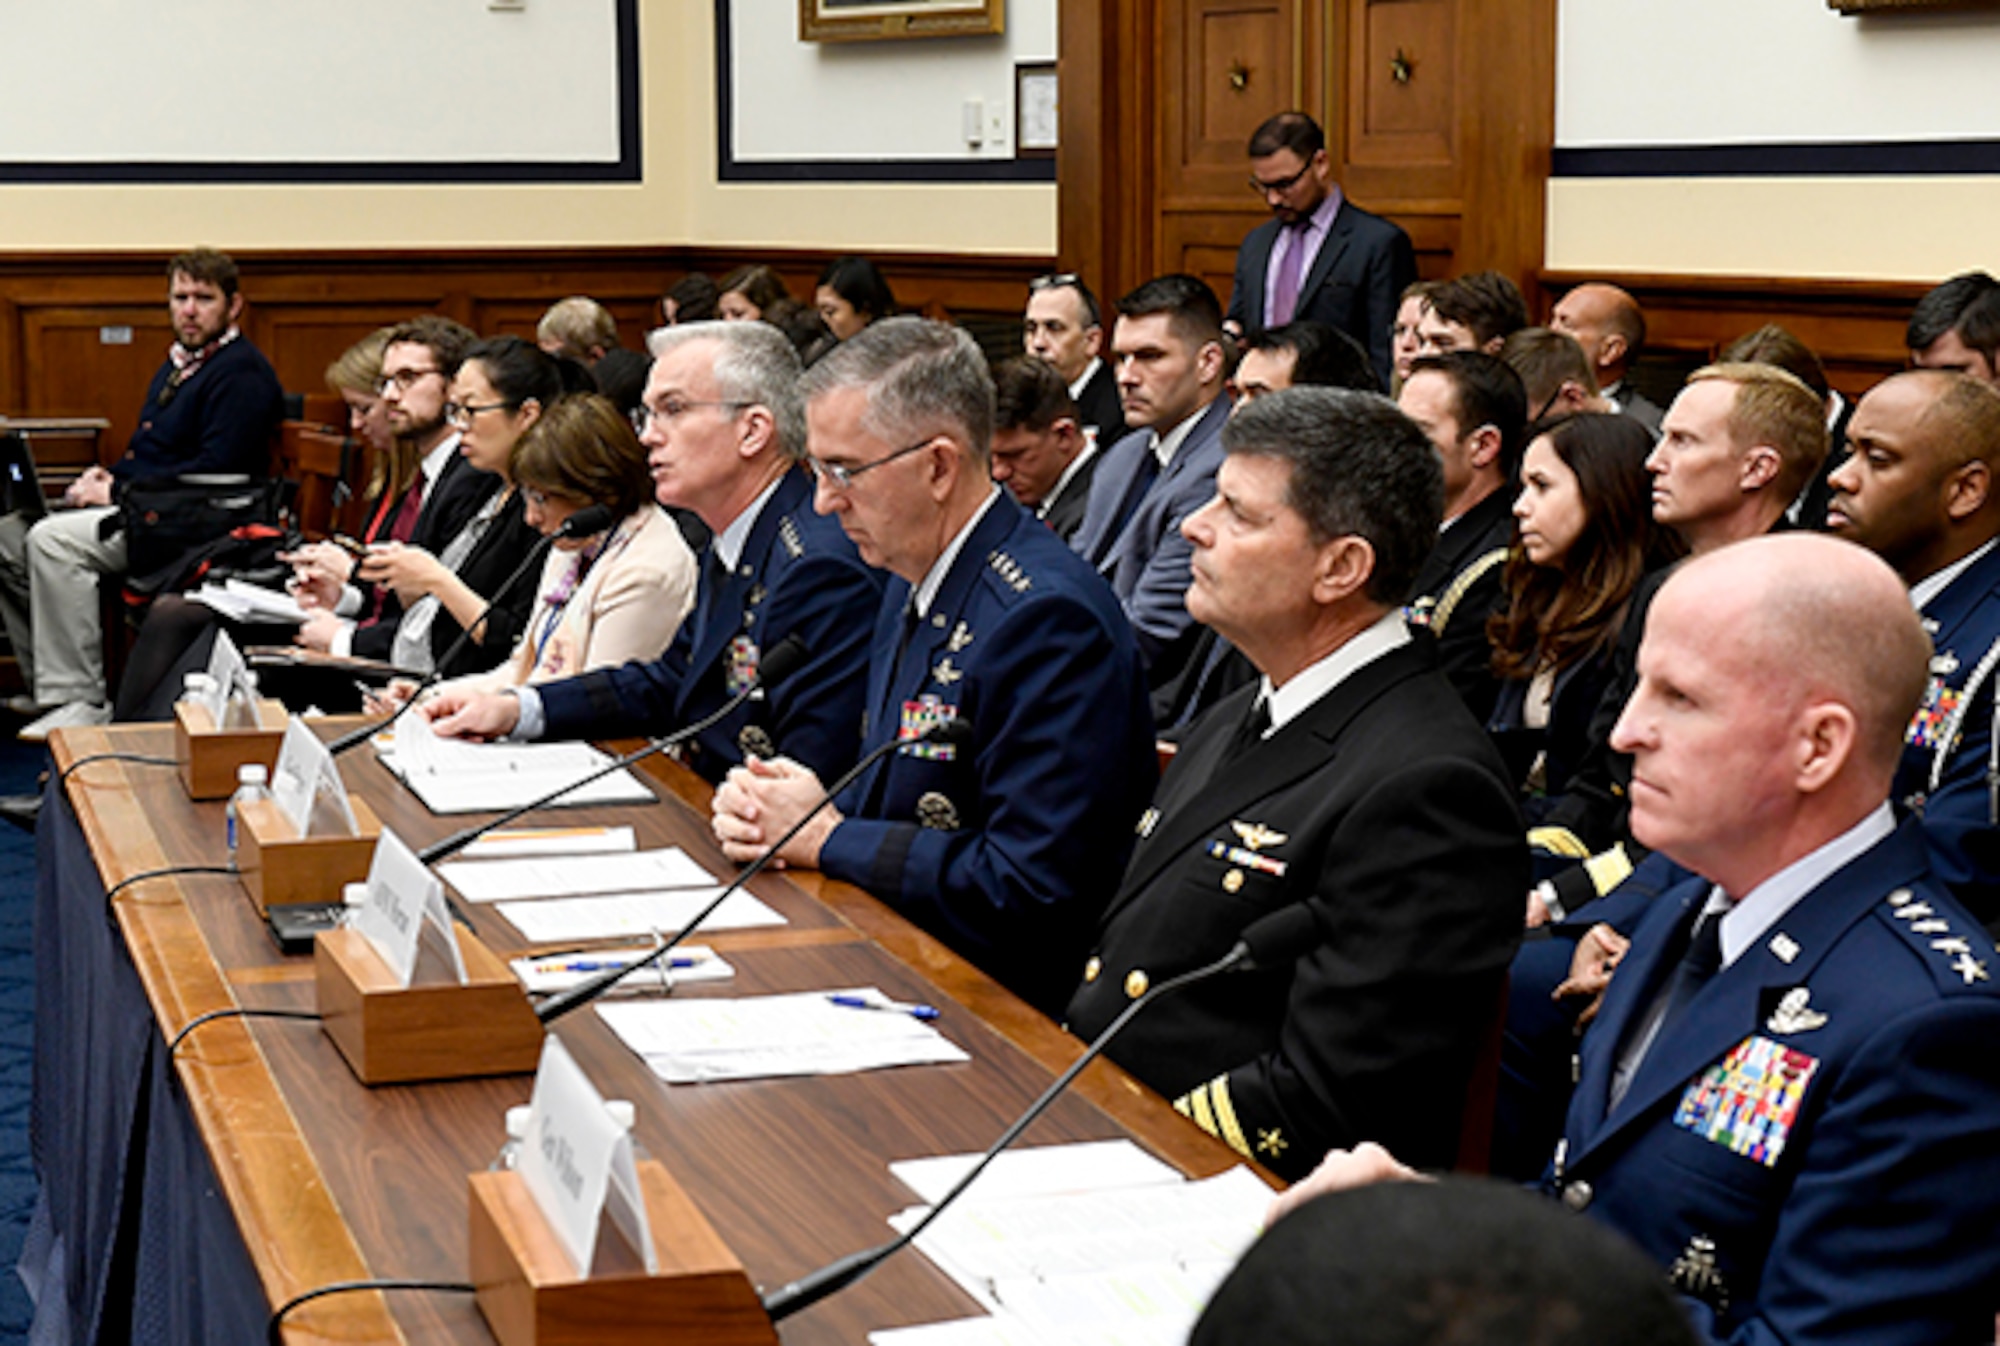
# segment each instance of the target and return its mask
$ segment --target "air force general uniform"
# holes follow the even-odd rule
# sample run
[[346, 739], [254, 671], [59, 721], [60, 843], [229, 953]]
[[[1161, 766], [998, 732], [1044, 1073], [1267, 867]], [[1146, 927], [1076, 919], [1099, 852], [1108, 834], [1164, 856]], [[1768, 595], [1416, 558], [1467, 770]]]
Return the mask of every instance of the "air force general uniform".
[[1262, 680], [1221, 702], [1199, 722], [1169, 769], [1067, 1011], [1068, 1027], [1092, 1038], [1150, 985], [1223, 957], [1250, 923], [1301, 902], [1316, 914], [1322, 941], [1294, 966], [1231, 974], [1162, 998], [1133, 1022], [1107, 1053], [1231, 1146], [1290, 1179], [1303, 1176], [1328, 1148], [1376, 1139], [1417, 1165], [1449, 1165], [1456, 1153], [1462, 1108], [1477, 1052], [1495, 1017], [1502, 978], [1519, 940], [1528, 869], [1522, 822], [1499, 756], [1436, 666], [1430, 645], [1412, 643], [1397, 611], [1335, 653], [1363, 662], [1260, 740], [1243, 731]]
[[1130, 849], [1133, 826], [1155, 783], [1154, 750], [1142, 668], [1131, 629], [1110, 589], [1056, 535], [998, 489], [960, 540], [927, 604], [918, 605], [907, 580], [889, 580], [870, 656], [864, 749], [919, 736], [934, 723], [956, 717], [970, 722], [969, 741], [892, 753], [860, 777], [835, 801], [844, 818], [821, 848], [821, 870], [866, 889], [933, 933], [1045, 1012], [1057, 1009]]
[[1652, 1030], [1712, 885], [1696, 877], [1665, 891], [1648, 907], [1581, 1049], [1581, 1074], [1547, 1184], [1562, 1201], [1623, 1231], [1665, 1267], [1709, 1338], [1736, 1343], [1924, 1343], [1990, 1341], [2000, 1292], [2000, 1012], [1995, 945], [1931, 874], [1917, 824], [1894, 828], [1886, 807], [1830, 847], [1859, 851], [1786, 908], [1760, 926], [1720, 927], [1723, 964], [1674, 1017]]
[[781, 752], [830, 779], [855, 761], [864, 685], [867, 632], [879, 602], [881, 574], [864, 564], [836, 521], [813, 512], [813, 478], [802, 468], [792, 467], [762, 502], [733, 566], [724, 574], [713, 550], [703, 567], [695, 607], [662, 657], [545, 684], [537, 689], [546, 721], [539, 737], [566, 739], [666, 733], [716, 711], [755, 676], [763, 651], [796, 634], [805, 644], [807, 659], [788, 679], [703, 733], [690, 747], [688, 763], [713, 782], [748, 755], [771, 756]]

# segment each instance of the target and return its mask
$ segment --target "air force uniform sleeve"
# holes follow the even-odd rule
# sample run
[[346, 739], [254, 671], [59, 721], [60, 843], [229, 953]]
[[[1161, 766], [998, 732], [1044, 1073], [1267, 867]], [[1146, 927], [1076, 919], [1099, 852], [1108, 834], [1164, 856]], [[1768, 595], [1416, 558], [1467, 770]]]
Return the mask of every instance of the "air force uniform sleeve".
[[1059, 1007], [1104, 902], [1114, 888], [1155, 775], [1150, 719], [1137, 649], [1117, 602], [1103, 582], [1052, 533], [1003, 493], [969, 534], [929, 609], [903, 643], [910, 586], [892, 579], [877, 623], [870, 672], [865, 748], [918, 736], [933, 723], [956, 716], [971, 723], [970, 741], [891, 754], [860, 777], [836, 802], [844, 817], [821, 849], [823, 871], [865, 888], [932, 932], [1046, 1012]]
[[2000, 1000], [1992, 977], [2000, 959], [1979, 926], [1929, 873], [1920, 829], [1910, 821], [1811, 891], [1702, 988], [1638, 1061], [1622, 1099], [1610, 1105], [1610, 1082], [1626, 1042], [1672, 971], [1674, 934], [1707, 899], [1708, 883], [1695, 879], [1663, 893], [1643, 918], [1582, 1049], [1582, 1074], [1546, 1185], [1566, 1205], [1621, 1229], [1666, 1268], [1708, 1339], [1749, 1346], [1867, 1341], [1882, 1346], [1990, 1339], [2000, 1288]]
[[865, 691], [868, 636], [880, 599], [882, 574], [863, 564], [837, 522], [812, 511], [810, 474], [794, 467], [760, 511], [734, 571], [724, 578], [705, 567], [695, 606], [663, 656], [546, 684], [538, 689], [546, 717], [545, 738], [566, 739], [666, 733], [716, 711], [754, 676], [764, 650], [795, 634], [804, 641], [808, 658], [792, 677], [699, 736], [688, 755], [690, 765], [713, 782], [748, 755], [787, 755], [830, 779], [855, 761]]

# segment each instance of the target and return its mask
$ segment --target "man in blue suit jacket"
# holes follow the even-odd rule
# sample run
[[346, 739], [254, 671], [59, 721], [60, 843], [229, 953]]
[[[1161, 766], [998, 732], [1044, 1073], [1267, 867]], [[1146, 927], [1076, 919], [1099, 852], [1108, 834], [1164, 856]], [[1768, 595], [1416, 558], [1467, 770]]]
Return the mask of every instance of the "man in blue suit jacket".
[[1899, 806], [1921, 817], [1935, 872], [1990, 929], [2000, 922], [2000, 822], [1991, 788], [1996, 665], [2000, 665], [2000, 432], [2000, 391], [1967, 375], [1920, 369], [1885, 380], [1862, 399], [1849, 424], [1850, 455], [1828, 479], [1834, 494], [1826, 523], [1831, 532], [1869, 547], [1892, 565], [1907, 583], [1935, 647], [1924, 701], [1910, 725], [1892, 796]]
[[1343, 199], [1331, 173], [1322, 130], [1311, 117], [1296, 111], [1277, 114], [1258, 127], [1249, 143], [1252, 186], [1268, 204], [1275, 218], [1253, 229], [1239, 249], [1227, 319], [1238, 336], [1303, 318], [1345, 331], [1363, 346], [1386, 389], [1392, 364], [1390, 340], [1402, 291], [1417, 279], [1413, 247], [1404, 229]]
[[[1664, 1267], [1707, 1339], [1739, 1343], [1986, 1341], [2000, 1289], [2000, 1062], [1991, 1045], [2000, 1031], [1995, 947], [1932, 872], [1919, 825], [1895, 822], [1888, 796], [1910, 714], [1922, 698], [1929, 648], [1897, 576], [1863, 549], [1796, 532], [1751, 540], [1685, 563], [1654, 601], [1640, 655], [1640, 681], [1615, 736], [1633, 756], [1632, 827], [1640, 839], [1693, 871], [1649, 905], [1582, 1045], [1579, 1083], [1545, 1185], [1562, 1203], [1623, 1230]], [[1333, 1168], [1389, 1168], [1379, 1154], [1335, 1156]]]
[[1106, 450], [1093, 479], [1084, 519], [1070, 543], [1112, 586], [1136, 633], [1152, 685], [1162, 684], [1179, 669], [1192, 623], [1185, 606], [1192, 551], [1180, 525], [1213, 496], [1215, 474], [1223, 459], [1221, 429], [1228, 416], [1220, 306], [1212, 290], [1195, 276], [1169, 275], [1150, 280], [1120, 299], [1113, 343], [1115, 367], [1130, 433]]
[[[962, 718], [971, 728], [964, 743], [913, 746], [875, 762], [780, 852], [786, 861], [865, 887], [1045, 1011], [1060, 1005], [1103, 904], [1115, 888], [1156, 772], [1137, 646], [1111, 592], [1054, 534], [991, 482], [988, 454], [994, 392], [977, 346], [959, 329], [911, 318], [876, 323], [814, 365], [804, 381], [819, 507], [837, 517], [866, 560], [893, 573], [873, 630], [863, 748], [915, 740], [935, 723]], [[821, 775], [781, 758], [733, 771], [715, 798], [715, 832], [732, 859], [752, 859], [819, 801]]]
[[645, 392], [642, 439], [648, 446], [659, 500], [695, 511], [715, 533], [699, 581], [695, 606], [662, 657], [479, 697], [446, 691], [426, 708], [441, 734], [526, 739], [572, 739], [669, 732], [719, 710], [755, 673], [763, 651], [794, 634], [804, 642], [807, 659], [793, 675], [707, 730], [683, 750], [690, 765], [714, 782], [746, 756], [784, 753], [830, 775], [851, 766], [859, 741], [868, 631], [880, 596], [881, 575], [863, 564], [839, 528], [810, 509], [811, 478], [798, 461], [805, 448], [798, 359], [781, 334], [765, 324], [712, 322], [665, 329]]

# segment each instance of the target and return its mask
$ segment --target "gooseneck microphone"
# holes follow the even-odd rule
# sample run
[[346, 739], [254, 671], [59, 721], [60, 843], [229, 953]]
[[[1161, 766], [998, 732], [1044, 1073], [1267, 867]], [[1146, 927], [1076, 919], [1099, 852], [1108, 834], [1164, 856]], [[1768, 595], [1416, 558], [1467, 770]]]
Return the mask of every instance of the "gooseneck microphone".
[[506, 812], [490, 821], [468, 827], [419, 851], [417, 856], [426, 866], [450, 857], [486, 834], [550, 804], [577, 789], [696, 736], [732, 714], [755, 695], [786, 680], [804, 664], [808, 654], [804, 640], [794, 632], [761, 657], [757, 673], [747, 685], [714, 712], [681, 729], [656, 739], [553, 791]]
[[554, 533], [541, 537], [495, 591], [492, 597], [474, 620], [463, 629], [412, 692], [394, 712], [381, 721], [360, 726], [328, 744], [330, 754], [339, 755], [377, 734], [394, 726], [426, 690], [441, 680], [442, 672], [460, 653], [494, 608], [543, 557], [554, 541], [593, 536], [604, 531], [614, 523], [616, 517], [608, 506], [600, 504], [586, 507], [571, 515]]
[[642, 959], [598, 974], [593, 978], [553, 997], [537, 1008], [539, 1020], [545, 1025], [600, 997], [623, 979], [652, 965], [676, 948], [736, 892], [767, 867], [789, 841], [855, 779], [889, 752], [921, 744], [956, 745], [966, 742], [972, 734], [969, 720], [955, 718], [938, 723], [914, 739], [891, 739], [873, 749], [824, 791], [814, 806], [763, 851], [723, 889], [672, 936]]
[[976, 1163], [910, 1229], [887, 1243], [843, 1257], [765, 1296], [762, 1303], [773, 1324], [858, 1281], [918, 1237], [979, 1176], [997, 1156], [1033, 1123], [1087, 1065], [1094, 1061], [1135, 1016], [1160, 997], [1227, 972], [1269, 968], [1296, 961], [1320, 941], [1317, 919], [1307, 904], [1299, 903], [1263, 917], [1246, 928], [1232, 949], [1218, 960], [1157, 983], [1125, 1008], [984, 1153]]

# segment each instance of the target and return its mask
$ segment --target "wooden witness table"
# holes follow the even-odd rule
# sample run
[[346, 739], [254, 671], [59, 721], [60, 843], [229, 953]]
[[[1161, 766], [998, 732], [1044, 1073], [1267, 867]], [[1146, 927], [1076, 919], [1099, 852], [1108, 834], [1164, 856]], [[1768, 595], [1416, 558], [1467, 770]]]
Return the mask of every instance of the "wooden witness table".
[[[637, 1139], [670, 1170], [765, 1290], [891, 1235], [885, 1218], [916, 1200], [886, 1170], [891, 1160], [982, 1149], [1081, 1048], [1078, 1042], [866, 893], [810, 873], [760, 875], [749, 889], [788, 918], [786, 927], [697, 935], [736, 966], [734, 980], [686, 987], [679, 994], [738, 996], [874, 983], [893, 997], [939, 1005], [939, 1026], [973, 1061], [827, 1077], [666, 1087], [588, 1010], [566, 1017], [555, 1029], [604, 1094], [637, 1103]], [[197, 1028], [170, 1064], [188, 1111], [269, 1307], [322, 1284], [365, 1277], [466, 1280], [467, 1173], [487, 1167], [502, 1143], [505, 1109], [528, 1101], [531, 1076], [371, 1089], [358, 1084], [328, 1038], [311, 1022], [229, 1018]], [[115, 898], [114, 920], [163, 1040], [206, 1011], [228, 1006], [311, 1010], [314, 999], [312, 959], [280, 955], [233, 876], [144, 880]], [[222, 804], [190, 804], [171, 768], [100, 761], [81, 768], [66, 789], [103, 883], [61, 921], [102, 921], [101, 892], [129, 875], [168, 864], [226, 863]], [[1192, 1177], [1220, 1172], [1239, 1159], [1113, 1065], [1098, 1062], [1023, 1139], [1029, 1145], [1127, 1135]], [[965, 1316], [979, 1310], [921, 1255], [909, 1250], [858, 1285], [784, 1323], [786, 1342], [860, 1342], [873, 1329]], [[287, 1316], [288, 1342], [491, 1341], [470, 1294], [338, 1294], [300, 1307]], [[632, 824], [643, 848], [677, 844], [718, 875], [732, 872], [707, 833], [708, 786], [679, 765], [656, 757], [648, 771], [662, 799], [653, 805], [561, 810], [561, 822]], [[470, 820], [434, 817], [363, 748], [341, 760], [346, 780], [404, 840], [419, 848]], [[52, 739], [58, 771], [82, 755], [114, 750], [171, 756], [171, 732], [162, 725], [62, 731]], [[504, 957], [529, 946], [491, 909], [469, 902], [480, 936]]]

